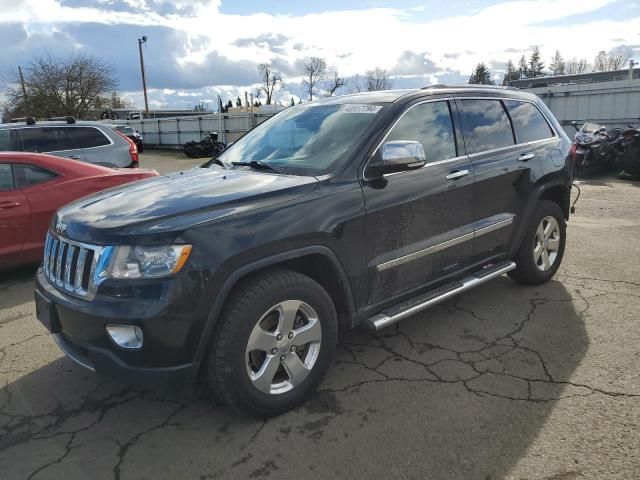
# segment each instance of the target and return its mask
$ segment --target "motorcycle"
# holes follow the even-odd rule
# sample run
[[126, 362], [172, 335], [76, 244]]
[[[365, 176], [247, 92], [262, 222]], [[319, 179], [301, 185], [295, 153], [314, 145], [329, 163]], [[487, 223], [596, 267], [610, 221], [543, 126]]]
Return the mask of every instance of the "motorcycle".
[[621, 165], [622, 171], [617, 175], [621, 178], [626, 179], [636, 178], [640, 177], [640, 130], [631, 125], [627, 125], [628, 129], [623, 132], [621, 143], [623, 152], [621, 160]]
[[226, 149], [226, 145], [222, 142], [218, 141], [218, 132], [209, 132], [200, 142], [192, 141], [188, 142], [183, 145], [183, 148], [185, 155], [191, 158], [208, 157], [216, 157]]
[[610, 170], [616, 167], [623, 152], [622, 147], [622, 130], [618, 128], [607, 131], [606, 127], [591, 123], [585, 123], [580, 129], [575, 121], [570, 124], [577, 130], [574, 138], [576, 149], [576, 158], [575, 169], [576, 175], [580, 176], [597, 171], [606, 170]]

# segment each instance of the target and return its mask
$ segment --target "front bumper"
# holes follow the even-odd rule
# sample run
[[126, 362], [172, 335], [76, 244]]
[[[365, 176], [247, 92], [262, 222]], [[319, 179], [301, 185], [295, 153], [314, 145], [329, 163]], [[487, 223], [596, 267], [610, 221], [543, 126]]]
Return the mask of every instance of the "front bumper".
[[[200, 327], [194, 316], [177, 308], [176, 290], [181, 290], [173, 278], [158, 285], [158, 298], [113, 298], [99, 295], [91, 302], [69, 296], [54, 288], [39, 268], [36, 278], [36, 307], [38, 318], [53, 335], [60, 348], [71, 360], [85, 368], [105, 376], [115, 378], [129, 385], [164, 391], [182, 391], [194, 385], [200, 365], [193, 357], [193, 331]], [[119, 347], [110, 339], [105, 328], [107, 324], [124, 324], [141, 326], [145, 335], [143, 347], [139, 350], [126, 350]]]

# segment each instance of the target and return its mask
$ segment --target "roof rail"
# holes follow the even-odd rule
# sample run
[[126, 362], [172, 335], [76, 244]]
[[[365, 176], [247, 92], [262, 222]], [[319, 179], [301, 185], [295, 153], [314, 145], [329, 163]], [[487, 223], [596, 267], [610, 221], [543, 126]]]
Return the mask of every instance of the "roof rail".
[[428, 85], [421, 88], [422, 89], [427, 89], [450, 88], [488, 88], [506, 90], [520, 90], [519, 88], [511, 86], [494, 85], [478, 84], [470, 84], [454, 85], [436, 84], [434, 85]]
[[72, 116], [61, 116], [59, 117], [50, 117], [49, 116], [48, 121], [64, 121], [68, 124], [74, 124], [76, 123], [76, 119]]
[[30, 116], [28, 117], [24, 117], [14, 118], [10, 120], [10, 123], [20, 123], [24, 122], [28, 125], [32, 125], [36, 124], [36, 121], [34, 117]]

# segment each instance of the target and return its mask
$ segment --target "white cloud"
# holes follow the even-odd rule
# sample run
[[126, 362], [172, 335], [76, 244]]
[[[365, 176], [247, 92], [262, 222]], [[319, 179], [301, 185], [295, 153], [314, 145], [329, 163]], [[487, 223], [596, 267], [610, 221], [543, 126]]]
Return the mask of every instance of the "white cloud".
[[[129, 11], [113, 10], [109, 0], [98, 2], [98, 6], [77, 8], [62, 6], [58, 0], [0, 0], [0, 24], [22, 22], [34, 28], [39, 26], [90, 23], [138, 25], [143, 35], [145, 26], [162, 26], [180, 30], [186, 37], [186, 53], [175, 61], [186, 69], [202, 64], [213, 51], [235, 61], [245, 60], [256, 63], [276, 60], [292, 65], [286, 81], [294, 83], [301, 79], [296, 74], [303, 59], [312, 55], [325, 57], [330, 67], [338, 70], [345, 77], [376, 67], [393, 69], [407, 50], [416, 54], [428, 52], [427, 60], [436, 65], [421, 77], [432, 82], [458, 71], [467, 76], [477, 62], [502, 63], [510, 58], [515, 61], [533, 45], [539, 45], [546, 64], [557, 48], [567, 57], [584, 57], [591, 59], [599, 50], [608, 50], [622, 43], [639, 44], [640, 14], [618, 21], [595, 19], [587, 25], [561, 21], [578, 13], [583, 14], [603, 8], [615, 0], [527, 0], [507, 2], [454, 17], [433, 21], [425, 20], [427, 9], [374, 8], [356, 11], [334, 11], [297, 16], [260, 14], [241, 16], [220, 13], [220, 0], [212, 0], [167, 2], [162, 0], [124, 0], [132, 7]], [[276, 49], [267, 42], [236, 42], [240, 39], [265, 38], [281, 38], [281, 42]], [[148, 55], [152, 55], [153, 38], [149, 38]], [[168, 3], [174, 7], [167, 12], [162, 7]], [[548, 22], [554, 22], [553, 26], [544, 26]]]

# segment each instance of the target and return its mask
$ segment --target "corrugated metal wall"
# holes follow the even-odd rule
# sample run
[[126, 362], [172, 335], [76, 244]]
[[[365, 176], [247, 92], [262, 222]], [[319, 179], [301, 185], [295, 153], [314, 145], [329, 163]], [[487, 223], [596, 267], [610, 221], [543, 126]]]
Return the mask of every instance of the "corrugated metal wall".
[[575, 121], [581, 124], [588, 121], [600, 124], [608, 128], [625, 127], [628, 123], [640, 127], [640, 79], [626, 80], [570, 85], [561, 85], [536, 88], [526, 90], [538, 95], [547, 105], [563, 126], [568, 135], [572, 138], [576, 130], [571, 126], [571, 121]]
[[273, 115], [272, 113], [265, 114], [237, 113], [222, 114], [222, 119], [218, 113], [199, 116], [188, 116], [168, 118], [137, 120], [122, 120], [112, 121], [108, 123], [126, 124], [130, 125], [141, 133], [147, 146], [152, 146], [170, 148], [179, 148], [188, 141], [199, 141], [208, 131], [215, 131], [219, 133], [220, 140], [229, 143], [234, 141], [251, 129]]

